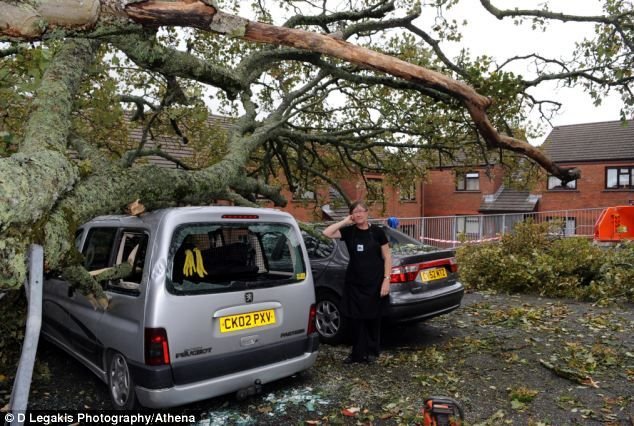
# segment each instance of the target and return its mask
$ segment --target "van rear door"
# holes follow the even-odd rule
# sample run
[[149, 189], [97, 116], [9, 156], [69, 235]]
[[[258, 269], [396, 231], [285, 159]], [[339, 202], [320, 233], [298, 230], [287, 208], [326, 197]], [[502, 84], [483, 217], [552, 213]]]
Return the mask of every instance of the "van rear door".
[[306, 350], [307, 335], [311, 306], [314, 302], [314, 292], [298, 229], [290, 223], [234, 219], [212, 222], [192, 223], [179, 226], [174, 232], [168, 256], [167, 289], [169, 293], [169, 315], [165, 315], [173, 375], [175, 383], [188, 383], [245, 370], [303, 355]]

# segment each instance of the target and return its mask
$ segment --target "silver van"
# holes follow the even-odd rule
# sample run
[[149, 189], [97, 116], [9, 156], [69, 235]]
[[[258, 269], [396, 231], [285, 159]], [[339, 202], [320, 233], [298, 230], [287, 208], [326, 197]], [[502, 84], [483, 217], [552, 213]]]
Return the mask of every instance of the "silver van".
[[258, 392], [262, 384], [297, 373], [312, 366], [317, 357], [318, 337], [315, 327], [315, 297], [312, 276], [298, 225], [289, 214], [269, 209], [230, 207], [187, 207], [161, 210], [139, 216], [105, 216], [94, 219], [81, 227], [75, 243], [85, 258], [85, 267], [94, 273], [128, 261], [133, 270], [126, 278], [107, 281], [103, 286], [110, 301], [108, 310], [95, 309], [89, 300], [58, 277], [46, 277], [44, 289], [42, 334], [84, 364], [108, 385], [114, 406], [119, 409], [131, 409], [139, 405], [152, 408], [176, 406], [232, 392], [244, 395]]

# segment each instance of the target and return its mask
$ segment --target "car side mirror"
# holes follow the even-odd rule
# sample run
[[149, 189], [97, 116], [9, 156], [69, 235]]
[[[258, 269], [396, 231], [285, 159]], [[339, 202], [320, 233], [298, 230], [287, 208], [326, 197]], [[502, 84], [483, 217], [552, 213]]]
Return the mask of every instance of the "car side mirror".
[[69, 298], [71, 298], [73, 297], [75, 292], [75, 288], [71, 286], [70, 287], [69, 285], [67, 294]]

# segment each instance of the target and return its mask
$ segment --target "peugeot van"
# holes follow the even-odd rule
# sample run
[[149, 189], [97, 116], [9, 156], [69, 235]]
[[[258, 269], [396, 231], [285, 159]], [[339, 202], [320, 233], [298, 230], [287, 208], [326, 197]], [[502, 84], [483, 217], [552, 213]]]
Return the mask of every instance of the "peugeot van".
[[258, 392], [262, 385], [307, 369], [315, 363], [318, 347], [318, 335], [315, 328], [315, 293], [305, 248], [298, 225], [289, 214], [273, 210], [235, 207], [187, 207], [160, 210], [139, 216], [105, 216], [94, 219], [80, 228], [75, 242], [85, 259], [85, 268], [94, 275], [128, 261], [132, 271], [124, 278], [103, 282], [103, 288], [109, 300], [109, 309], [95, 309], [90, 300], [59, 277], [45, 277], [42, 333], [48, 339], [84, 364], [108, 385], [114, 408], [131, 409], [139, 405], [155, 408], [176, 406], [232, 392], [245, 396]]

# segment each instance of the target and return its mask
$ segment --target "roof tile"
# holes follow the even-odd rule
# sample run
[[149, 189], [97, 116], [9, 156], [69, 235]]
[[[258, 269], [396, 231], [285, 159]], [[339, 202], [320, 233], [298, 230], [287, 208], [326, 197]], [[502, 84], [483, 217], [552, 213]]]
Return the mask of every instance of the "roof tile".
[[535, 210], [539, 198], [531, 194], [527, 191], [522, 191], [505, 188], [501, 188], [501, 191], [499, 191], [489, 199], [488, 197], [484, 197], [479, 210], [482, 212], [530, 212]]
[[634, 120], [627, 120], [626, 122], [614, 121], [558, 126], [553, 129], [543, 145], [546, 152], [555, 162], [568, 162], [602, 160], [613, 160], [634, 159]]

